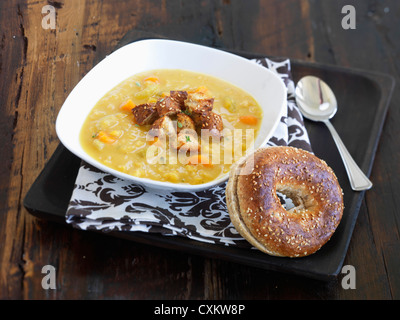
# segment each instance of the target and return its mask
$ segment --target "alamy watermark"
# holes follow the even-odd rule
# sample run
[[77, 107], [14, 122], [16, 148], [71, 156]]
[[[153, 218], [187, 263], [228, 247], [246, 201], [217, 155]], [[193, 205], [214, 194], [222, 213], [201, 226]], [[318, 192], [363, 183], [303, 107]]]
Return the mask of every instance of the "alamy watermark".
[[[354, 266], [350, 265], [346, 265], [342, 267], [341, 274], [344, 275], [341, 281], [341, 285], [344, 290], [352, 289], [356, 289], [356, 270]], [[42, 267], [41, 273], [46, 275], [42, 279], [41, 284], [43, 289], [46, 290], [52, 289], [55, 290], [56, 288], [56, 270], [54, 266], [50, 265], [46, 265]]]
[[354, 6], [350, 5], [345, 5], [342, 9], [341, 13], [346, 15], [342, 18], [341, 26], [342, 25], [343, 30], [356, 29], [356, 10]]
[[[345, 15], [342, 19], [341, 25], [343, 29], [347, 30], [350, 29], [356, 29], [356, 8], [352, 5], [346, 5], [342, 7], [341, 13]], [[43, 15], [41, 24], [43, 29], [56, 29], [56, 11], [54, 6], [50, 5], [46, 5], [42, 7], [41, 13]]]
[[42, 17], [42, 20], [41, 25], [43, 29], [56, 29], [56, 14], [55, 7], [51, 5], [46, 5], [42, 7], [41, 13], [46, 15]]
[[43, 265], [41, 272], [42, 274], [46, 274], [42, 279], [41, 284], [43, 289], [47, 290], [50, 289], [56, 289], [56, 270], [54, 266], [50, 265], [45, 265], [44, 267]]
[[341, 283], [342, 288], [346, 290], [351, 289], [356, 289], [356, 270], [354, 266], [350, 265], [346, 265], [342, 267], [341, 273], [344, 274]]

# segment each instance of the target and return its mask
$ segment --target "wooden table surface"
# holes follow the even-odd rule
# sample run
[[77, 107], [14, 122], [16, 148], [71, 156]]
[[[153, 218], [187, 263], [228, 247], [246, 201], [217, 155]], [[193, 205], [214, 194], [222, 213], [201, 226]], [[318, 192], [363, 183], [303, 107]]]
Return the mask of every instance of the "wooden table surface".
[[[354, 266], [356, 273], [356, 289], [347, 289], [342, 286], [343, 274], [330, 282], [325, 282], [167, 250], [79, 230], [32, 217], [23, 206], [24, 196], [59, 144], [54, 125], [59, 109], [69, 93], [79, 81], [94, 65], [111, 52], [128, 31], [135, 28], [218, 47], [376, 71], [390, 74], [400, 83], [400, 2], [396, 0], [345, 0], [329, 1], [307, 0], [267, 0], [263, 1], [217, 0], [186, 1], [164, 0], [91, 0], [79, 1], [10, 0], [0, 2], [0, 161], [0, 299], [333, 299], [400, 299], [400, 198], [397, 194], [400, 190], [400, 92], [395, 89], [382, 134], [371, 176], [375, 187], [365, 195], [344, 264]], [[356, 29], [345, 30], [342, 26], [344, 5], [354, 5], [356, 12]], [[56, 268], [56, 289], [44, 289], [42, 267], [49, 264]], [[41, 24], [47, 13], [41, 9], [50, 4], [55, 12], [55, 29], [44, 29]]]

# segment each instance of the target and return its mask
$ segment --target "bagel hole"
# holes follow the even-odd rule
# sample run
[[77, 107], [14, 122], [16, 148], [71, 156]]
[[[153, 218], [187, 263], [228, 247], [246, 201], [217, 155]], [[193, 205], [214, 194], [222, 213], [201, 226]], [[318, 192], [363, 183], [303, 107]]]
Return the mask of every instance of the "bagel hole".
[[305, 188], [299, 187], [294, 187], [291, 185], [278, 185], [276, 189], [276, 193], [280, 201], [283, 208], [287, 211], [295, 212], [310, 209], [314, 206], [315, 203], [313, 198]]
[[278, 191], [276, 193], [279, 199], [281, 204], [285, 210], [290, 210], [296, 207], [296, 206], [293, 202], [291, 198], [286, 195], [285, 194]]

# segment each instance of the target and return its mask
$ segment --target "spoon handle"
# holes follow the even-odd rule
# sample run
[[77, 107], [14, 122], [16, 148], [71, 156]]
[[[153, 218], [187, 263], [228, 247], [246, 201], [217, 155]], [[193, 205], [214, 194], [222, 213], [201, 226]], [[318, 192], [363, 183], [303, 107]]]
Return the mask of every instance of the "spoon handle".
[[368, 190], [372, 187], [372, 183], [365, 175], [361, 170], [353, 159], [339, 136], [337, 132], [329, 120], [324, 121], [330, 131], [338, 149], [344, 163], [344, 165], [348, 175], [352, 189], [356, 191]]

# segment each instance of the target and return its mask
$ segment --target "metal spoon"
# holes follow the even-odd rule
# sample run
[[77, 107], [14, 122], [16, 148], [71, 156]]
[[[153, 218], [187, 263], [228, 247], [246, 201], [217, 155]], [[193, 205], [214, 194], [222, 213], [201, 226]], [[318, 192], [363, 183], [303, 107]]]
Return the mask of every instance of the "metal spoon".
[[312, 76], [306, 76], [299, 81], [296, 87], [296, 101], [303, 116], [311, 120], [316, 121], [324, 122], [327, 126], [331, 133], [344, 163], [350, 182], [352, 189], [356, 191], [368, 190], [372, 187], [372, 183], [365, 175], [357, 165], [346, 148], [333, 126], [329, 120], [334, 116], [337, 110], [337, 102], [334, 94], [328, 85], [319, 78]]

